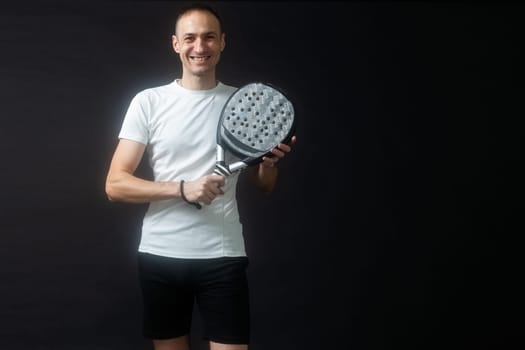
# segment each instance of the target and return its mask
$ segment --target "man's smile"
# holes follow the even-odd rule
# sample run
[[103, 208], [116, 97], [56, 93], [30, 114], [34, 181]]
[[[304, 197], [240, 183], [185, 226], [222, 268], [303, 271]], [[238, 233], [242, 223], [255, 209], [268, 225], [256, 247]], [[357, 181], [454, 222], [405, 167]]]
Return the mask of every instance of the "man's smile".
[[203, 62], [209, 59], [212, 56], [189, 56], [192, 61], [201, 62]]

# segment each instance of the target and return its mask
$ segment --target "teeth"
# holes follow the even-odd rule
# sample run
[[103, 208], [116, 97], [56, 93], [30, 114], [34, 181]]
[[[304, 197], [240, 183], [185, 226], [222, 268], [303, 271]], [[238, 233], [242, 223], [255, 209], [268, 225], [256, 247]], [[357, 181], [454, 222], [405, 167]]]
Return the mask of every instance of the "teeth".
[[207, 60], [208, 58], [208, 56], [204, 56], [198, 57], [192, 56], [191, 58], [192, 60], [201, 62]]

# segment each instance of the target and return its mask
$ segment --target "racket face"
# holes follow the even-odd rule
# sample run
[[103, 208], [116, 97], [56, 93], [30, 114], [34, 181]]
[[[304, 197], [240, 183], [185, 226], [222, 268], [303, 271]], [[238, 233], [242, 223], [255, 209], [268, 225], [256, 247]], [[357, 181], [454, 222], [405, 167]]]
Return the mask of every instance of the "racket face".
[[249, 163], [257, 162], [274, 147], [281, 143], [287, 143], [292, 135], [295, 125], [295, 113], [293, 105], [283, 93], [276, 88], [263, 83], [250, 83], [238, 89], [229, 99], [223, 108], [218, 130], [217, 142], [228, 150]]

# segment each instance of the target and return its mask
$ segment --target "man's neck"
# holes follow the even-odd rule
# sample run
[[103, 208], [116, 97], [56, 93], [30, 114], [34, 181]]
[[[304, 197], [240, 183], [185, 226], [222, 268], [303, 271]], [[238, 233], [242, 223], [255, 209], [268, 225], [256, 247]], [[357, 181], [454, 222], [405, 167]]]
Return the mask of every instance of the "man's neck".
[[185, 77], [183, 73], [183, 77], [177, 81], [179, 85], [186, 89], [193, 90], [208, 90], [213, 88], [217, 86], [217, 81], [214, 75], [209, 77], [190, 76], [186, 76]]

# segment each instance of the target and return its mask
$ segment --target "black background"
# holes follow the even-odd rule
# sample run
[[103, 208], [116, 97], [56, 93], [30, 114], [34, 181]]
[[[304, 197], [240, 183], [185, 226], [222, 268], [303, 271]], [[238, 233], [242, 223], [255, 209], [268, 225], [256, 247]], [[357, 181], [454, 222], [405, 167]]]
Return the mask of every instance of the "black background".
[[[524, 229], [518, 217], [520, 148], [523, 84], [519, 76], [523, 5], [518, 2], [406, 2], [213, 2], [223, 18], [227, 44], [218, 69], [219, 80], [234, 86], [257, 80], [268, 81], [286, 90], [296, 106], [299, 120], [298, 141], [292, 153], [280, 165], [282, 176], [275, 192], [269, 196], [258, 193], [243, 179], [238, 186], [248, 254], [252, 304], [252, 349], [392, 349], [507, 348], [511, 340], [522, 340], [523, 322], [519, 282], [523, 275], [518, 237]], [[183, 2], [23, 2], [0, 6], [1, 189], [0, 222], [0, 349], [148, 349], [150, 345], [140, 334], [141, 301], [136, 276], [135, 256], [144, 206], [107, 202], [104, 192], [104, 180], [124, 114], [133, 95], [144, 88], [165, 84], [180, 76], [180, 64], [170, 45], [174, 16]], [[193, 342], [200, 349], [200, 322], [196, 314]], [[141, 166], [140, 173], [148, 177], [148, 170]]]

